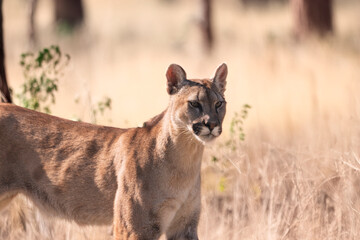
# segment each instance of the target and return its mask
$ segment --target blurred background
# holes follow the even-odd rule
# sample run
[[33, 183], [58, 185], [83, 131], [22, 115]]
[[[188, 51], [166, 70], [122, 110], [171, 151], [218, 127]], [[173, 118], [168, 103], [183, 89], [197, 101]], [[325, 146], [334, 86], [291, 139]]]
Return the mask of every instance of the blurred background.
[[[62, 54], [69, 54], [70, 59], [57, 73], [52, 73], [50, 80], [57, 79], [54, 92], [55, 104], [49, 103], [53, 115], [71, 119], [121, 127], [136, 127], [166, 108], [168, 102], [165, 73], [168, 65], [175, 62], [184, 68], [189, 78], [212, 77], [217, 66], [226, 61], [229, 71], [226, 98], [228, 106], [222, 138], [207, 148], [203, 164], [203, 207], [199, 231], [200, 239], [357, 239], [360, 235], [360, 159], [360, 0], [142, 0], [4, 0], [2, 4], [5, 65], [7, 83], [12, 90], [12, 101], [22, 106], [32, 100], [24, 100], [24, 87], [34, 72], [42, 74], [40, 69], [27, 71], [21, 55], [30, 52], [37, 56], [38, 52], [53, 45], [58, 46]], [[46, 216], [34, 209], [26, 199], [20, 198], [0, 215], [0, 238], [9, 239], [59, 239], [111, 239], [108, 227], [82, 227]]]

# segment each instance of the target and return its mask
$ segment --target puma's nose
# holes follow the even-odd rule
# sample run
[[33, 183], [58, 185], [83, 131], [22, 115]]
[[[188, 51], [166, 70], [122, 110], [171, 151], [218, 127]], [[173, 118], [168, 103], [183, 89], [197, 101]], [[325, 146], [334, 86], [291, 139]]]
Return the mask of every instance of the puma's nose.
[[208, 127], [211, 132], [218, 124], [215, 122], [208, 122], [204, 125]]

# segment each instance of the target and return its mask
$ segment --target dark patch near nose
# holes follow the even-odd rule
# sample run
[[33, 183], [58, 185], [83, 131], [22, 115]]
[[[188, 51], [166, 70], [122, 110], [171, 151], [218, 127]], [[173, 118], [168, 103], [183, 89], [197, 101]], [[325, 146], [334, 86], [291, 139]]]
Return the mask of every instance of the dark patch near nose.
[[215, 122], [209, 122], [205, 124], [209, 129], [211, 132], [218, 124]]
[[206, 121], [204, 124], [205, 126], [209, 128], [210, 132], [216, 127], [219, 125], [216, 121]]
[[193, 132], [197, 135], [199, 135], [199, 133], [200, 133], [203, 126], [203, 124], [201, 123], [196, 123], [192, 125]]

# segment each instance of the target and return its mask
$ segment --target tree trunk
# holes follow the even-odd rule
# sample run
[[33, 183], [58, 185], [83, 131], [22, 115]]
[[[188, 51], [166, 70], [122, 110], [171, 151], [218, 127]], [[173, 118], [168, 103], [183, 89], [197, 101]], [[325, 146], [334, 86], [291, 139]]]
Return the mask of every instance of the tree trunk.
[[4, 43], [3, 38], [3, 23], [2, 6], [3, 1], [1, 0], [0, 1], [0, 102], [6, 102], [11, 103], [12, 101], [6, 78], [5, 65]]
[[71, 27], [74, 27], [82, 23], [84, 18], [84, 12], [83, 7], [82, 0], [54, 0], [55, 14], [55, 19], [57, 23], [64, 23]]
[[289, 0], [240, 0], [240, 1], [244, 6], [253, 5], [262, 6], [266, 6], [271, 3], [280, 3], [282, 4], [288, 1]]
[[214, 40], [212, 26], [212, 0], [201, 0], [202, 2], [202, 18], [201, 27], [203, 38], [204, 45], [207, 51], [210, 52], [212, 49]]
[[269, 0], [241, 0], [241, 2], [245, 5], [264, 5], [268, 4]]
[[29, 11], [29, 39], [30, 43], [32, 46], [36, 45], [37, 41], [37, 37], [35, 23], [35, 17], [38, 1], [39, 0], [30, 0]]
[[292, 0], [292, 5], [294, 13], [295, 21], [295, 34], [299, 37], [303, 37], [310, 34], [316, 34], [322, 36], [329, 34], [333, 32], [332, 2], [332, 0]]

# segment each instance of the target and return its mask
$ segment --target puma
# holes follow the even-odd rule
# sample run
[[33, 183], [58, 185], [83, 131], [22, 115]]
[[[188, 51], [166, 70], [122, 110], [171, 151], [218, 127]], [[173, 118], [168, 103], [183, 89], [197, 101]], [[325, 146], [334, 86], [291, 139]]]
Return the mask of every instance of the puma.
[[56, 215], [76, 222], [81, 225], [90, 224], [113, 224], [115, 239], [157, 239], [164, 233], [168, 239], [198, 239], [197, 230], [201, 207], [200, 173], [204, 144], [218, 137], [222, 131], [222, 124], [226, 110], [224, 95], [228, 67], [224, 63], [217, 69], [213, 79], [187, 79], [185, 71], [179, 65], [171, 64], [167, 71], [167, 89], [170, 99], [167, 109], [160, 114], [144, 123], [143, 127], [124, 129], [101, 126], [67, 120], [30, 110], [10, 104], [0, 104], [0, 208], [5, 206], [18, 194], [23, 194], [33, 201], [39, 208]]

